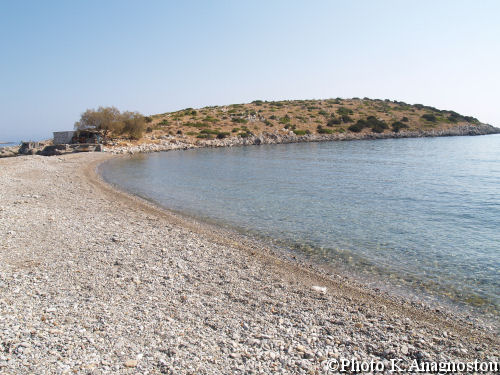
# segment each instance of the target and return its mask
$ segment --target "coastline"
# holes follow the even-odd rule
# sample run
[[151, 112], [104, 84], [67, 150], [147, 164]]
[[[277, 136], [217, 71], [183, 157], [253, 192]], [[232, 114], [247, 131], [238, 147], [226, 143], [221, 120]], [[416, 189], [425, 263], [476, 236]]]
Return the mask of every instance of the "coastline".
[[392, 139], [433, 137], [466, 136], [474, 136], [483, 135], [500, 134], [500, 129], [486, 124], [478, 125], [464, 125], [442, 130], [414, 131], [389, 132], [379, 133], [370, 132], [354, 133], [350, 132], [346, 133], [322, 134], [296, 135], [291, 131], [286, 133], [274, 132], [264, 132], [258, 135], [254, 135], [244, 138], [237, 136], [223, 139], [203, 140], [205, 141], [198, 140], [194, 142], [186, 138], [180, 138], [172, 136], [165, 136], [158, 139], [150, 139], [151, 143], [144, 143], [136, 145], [112, 147], [105, 147], [104, 151], [111, 152], [115, 154], [127, 154], [157, 152], [181, 149], [212, 147], [234, 147], [251, 145], [272, 144], [282, 144], [310, 142], [350, 141], [357, 140]]
[[[5, 327], [0, 366], [12, 373], [50, 373], [61, 369], [94, 370], [98, 373], [128, 373], [131, 367], [143, 371], [155, 371], [220, 373], [254, 371], [296, 373], [320, 370], [328, 359], [352, 358], [388, 360], [392, 358], [464, 361], [498, 356], [499, 340], [495, 334], [455, 316], [429, 310], [369, 289], [342, 276], [321, 274], [301, 264], [277, 257], [270, 251], [237, 235], [172, 213], [142, 199], [117, 190], [103, 181], [96, 171], [98, 164], [110, 158], [109, 154], [91, 153], [53, 157], [27, 156], [0, 160], [0, 166], [5, 172], [0, 178], [2, 201], [0, 230], [6, 234], [0, 242], [2, 295], [0, 313]], [[82, 339], [89, 344], [84, 347], [77, 345]]]
[[[232, 223], [219, 217], [215, 218], [209, 213], [199, 214], [193, 212], [193, 207], [174, 208], [170, 205], [136, 192], [105, 178], [107, 166], [107, 160], [97, 167], [97, 178], [110, 188], [173, 215], [186, 226], [195, 224], [196, 228], [205, 227], [204, 233], [209, 235], [216, 232], [225, 237], [230, 237], [239, 242], [243, 242], [254, 248], [256, 243], [261, 250], [288, 263], [296, 264], [310, 272], [330, 278], [343, 278], [363, 289], [367, 288], [376, 293], [386, 293], [388, 298], [415, 305], [427, 310], [438, 310], [444, 313], [451, 313], [456, 319], [460, 319], [478, 326], [500, 328], [499, 314], [493, 305], [483, 305], [464, 302], [479, 297], [472, 292], [467, 293], [458, 283], [445, 287], [439, 284], [422, 279], [409, 273], [389, 272], [383, 266], [379, 266], [354, 252], [345, 252], [334, 247], [328, 248], [330, 255], [324, 259], [324, 248], [316, 247], [309, 242], [304, 245], [304, 236], [299, 240], [283, 239]], [[125, 161], [136, 157], [132, 155], [115, 155], [110, 161], [113, 166], [113, 160]], [[354, 270], [351, 263], [353, 259], [356, 266]], [[136, 156], [142, 160], [144, 156]], [[386, 279], [390, 275], [390, 282]]]

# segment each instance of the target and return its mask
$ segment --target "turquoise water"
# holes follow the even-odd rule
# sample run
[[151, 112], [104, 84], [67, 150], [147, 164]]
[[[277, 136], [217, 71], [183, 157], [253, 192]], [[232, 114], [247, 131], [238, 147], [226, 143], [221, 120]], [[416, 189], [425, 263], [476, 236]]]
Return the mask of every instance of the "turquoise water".
[[500, 135], [491, 136], [403, 139], [252, 146], [232, 148], [174, 151], [113, 160], [101, 168], [105, 179], [131, 192], [154, 200], [168, 208], [201, 218], [206, 218], [239, 230], [278, 240], [281, 244], [323, 264], [346, 268], [361, 276], [369, 276], [383, 284], [388, 282], [416, 292], [422, 291], [429, 295], [437, 295], [495, 312], [500, 305]]

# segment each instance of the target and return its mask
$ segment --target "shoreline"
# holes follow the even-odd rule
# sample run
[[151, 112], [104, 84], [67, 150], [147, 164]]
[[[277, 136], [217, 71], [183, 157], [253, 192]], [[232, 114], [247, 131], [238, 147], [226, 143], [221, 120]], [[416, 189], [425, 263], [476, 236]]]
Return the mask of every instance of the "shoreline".
[[[115, 194], [119, 193], [133, 204], [137, 204], [167, 217], [177, 224], [216, 241], [224, 245], [233, 246], [239, 242], [238, 249], [245, 251], [254, 257], [258, 254], [258, 259], [274, 262], [299, 278], [304, 279], [306, 284], [314, 284], [311, 280], [315, 280], [322, 284], [338, 287], [338, 282], [345, 283], [357, 294], [378, 298], [382, 300], [416, 309], [421, 313], [425, 312], [432, 314], [437, 313], [460, 323], [470, 325], [476, 328], [490, 330], [491, 332], [500, 330], [500, 326], [491, 324], [496, 317], [489, 316], [487, 321], [482, 321], [472, 306], [463, 305], [460, 311], [453, 311], [453, 304], [460, 305], [459, 301], [445, 301], [435, 300], [430, 304], [419, 298], [420, 291], [414, 292], [413, 297], [404, 297], [400, 294], [367, 285], [368, 279], [362, 279], [349, 273], [347, 269], [327, 266], [323, 267], [297, 252], [288, 251], [281, 245], [272, 244], [272, 238], [265, 239], [242, 233], [232, 228], [224, 226], [180, 212], [175, 211], [163, 206], [154, 200], [141, 197], [125, 190], [116, 185], [106, 181], [99, 171], [100, 166], [110, 159], [94, 164], [93, 171], [87, 171], [88, 179]], [[114, 155], [113, 157], [128, 157], [124, 155]], [[476, 317], [471, 317], [469, 313], [475, 313]]]
[[[131, 366], [146, 371], [159, 366], [180, 373], [189, 373], [188, 367], [202, 368], [208, 373], [233, 372], [237, 369], [264, 369], [268, 374], [278, 365], [289, 373], [323, 368], [325, 360], [356, 355], [364, 359], [413, 358], [472, 360], [498, 355], [499, 342], [494, 333], [442, 312], [431, 311], [371, 290], [338, 275], [333, 278], [276, 256], [258, 244], [221, 229], [176, 215], [138, 197], [119, 191], [104, 181], [96, 171], [97, 165], [114, 156], [97, 154], [75, 154], [49, 158], [37, 156], [3, 159], [0, 164], [5, 173], [0, 179], [3, 194], [0, 227], [8, 235], [0, 242], [2, 294], [0, 316], [7, 316], [8, 361], [0, 354], [0, 365], [15, 373], [34, 371], [41, 374], [56, 368], [50, 349], [53, 336], [67, 351], [57, 362], [66, 361], [69, 368], [92, 368], [104, 373], [127, 372]], [[91, 337], [100, 354], [87, 349], [71, 351], [68, 346], [83, 335]], [[44, 335], [17, 332], [23, 324], [48, 333]], [[124, 341], [135, 343], [116, 348], [111, 343]], [[88, 326], [83, 334], [72, 326]], [[72, 303], [83, 304], [77, 310], [71, 309]], [[40, 339], [44, 345], [31, 344]], [[26, 295], [16, 296], [25, 289]], [[191, 358], [197, 352], [198, 361]], [[38, 355], [35, 361], [30, 355]]]
[[[123, 194], [134, 201], [138, 201], [175, 217], [183, 226], [193, 228], [204, 228], [204, 234], [219, 233], [226, 238], [233, 238], [249, 247], [256, 248], [251, 244], [258, 243], [258, 248], [269, 256], [278, 258], [286, 263], [299, 266], [300, 270], [319, 275], [328, 279], [342, 278], [357, 287], [375, 294], [383, 294], [386, 298], [419, 307], [428, 311], [439, 311], [451, 315], [455, 318], [479, 327], [495, 327], [496, 330], [500, 330], [500, 324], [499, 315], [488, 309], [483, 309], [460, 300], [445, 295], [446, 287], [429, 285], [416, 278], [409, 282], [408, 275], [391, 275], [395, 278], [391, 282], [383, 281], [383, 277], [388, 274], [381, 268], [372, 269], [375, 265], [371, 264], [371, 274], [367, 274], [364, 269], [355, 270], [351, 269], [341, 261], [336, 265], [323, 263], [313, 257], [309, 257], [297, 243], [284, 241], [268, 236], [263, 236], [258, 233], [252, 233], [208, 217], [201, 217], [165, 206], [151, 198], [141, 196], [127, 190], [114, 183], [106, 181], [100, 169], [108, 161], [115, 158], [125, 158], [134, 157], [130, 155], [114, 155], [113, 157], [97, 165], [95, 175], [91, 179], [96, 179], [99, 183]], [[364, 261], [360, 256], [356, 262]], [[417, 281], [419, 286], [412, 284]], [[349, 255], [356, 257], [355, 253]]]
[[284, 144], [310, 142], [321, 142], [344, 141], [385, 139], [417, 138], [463, 136], [474, 136], [500, 134], [500, 129], [486, 124], [472, 125], [457, 126], [449, 129], [439, 130], [417, 131], [409, 131], [376, 133], [372, 132], [352, 133], [353, 132], [344, 133], [324, 134], [296, 135], [291, 131], [286, 134], [278, 132], [264, 132], [258, 135], [254, 135], [244, 138], [238, 136], [226, 138], [192, 142], [188, 139], [171, 136], [165, 136], [158, 139], [150, 139], [157, 143], [144, 143], [132, 146], [105, 147], [104, 151], [116, 154], [127, 154], [157, 152], [181, 149], [198, 148], [229, 147], [235, 147], [252, 145], [275, 144]]
[[[193, 140], [183, 136], [174, 136], [146, 137], [151, 143], [144, 142], [134, 145], [129, 144], [125, 146], [104, 146], [102, 151], [114, 154], [125, 154], [146, 153], [197, 148], [237, 147], [242, 146], [270, 144], [288, 144], [293, 143], [316, 142], [348, 141], [359, 140], [393, 139], [462, 136], [472, 136], [500, 134], [500, 129], [488, 124], [480, 124], [476, 125], [461, 125], [446, 129], [437, 129], [427, 130], [374, 133], [376, 132], [365, 132], [355, 133], [351, 132], [328, 134], [316, 134], [296, 135], [293, 131], [285, 132], [281, 131], [267, 132], [246, 137], [234, 136], [222, 139], [200, 140]], [[19, 146], [12, 146], [16, 143], [9, 143], [0, 148], [0, 158], [22, 156], [18, 152]], [[64, 151], [58, 154], [66, 154], [71, 152]], [[51, 152], [50, 156], [55, 156]]]

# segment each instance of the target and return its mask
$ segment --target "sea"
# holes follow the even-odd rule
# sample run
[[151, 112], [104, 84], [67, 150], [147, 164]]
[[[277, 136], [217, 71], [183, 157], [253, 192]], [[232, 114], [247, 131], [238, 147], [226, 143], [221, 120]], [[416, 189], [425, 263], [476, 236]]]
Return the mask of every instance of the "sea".
[[12, 142], [2, 143], [0, 141], [0, 148], [14, 146], [19, 143], [16, 142]]
[[113, 159], [102, 166], [100, 172], [107, 181], [129, 192], [154, 201], [165, 208], [202, 220], [217, 224], [280, 247], [285, 252], [297, 254], [320, 266], [346, 273], [376, 288], [428, 302], [460, 308], [498, 317], [500, 306], [500, 135], [344, 141], [183, 150]]

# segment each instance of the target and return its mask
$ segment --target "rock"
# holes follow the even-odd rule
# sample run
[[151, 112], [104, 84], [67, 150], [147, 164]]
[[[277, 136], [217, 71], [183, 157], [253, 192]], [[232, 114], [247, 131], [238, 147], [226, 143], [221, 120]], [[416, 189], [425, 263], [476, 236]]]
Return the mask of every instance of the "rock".
[[318, 286], [312, 286], [311, 289], [322, 294], [326, 294], [327, 290], [327, 288], [326, 287]]
[[125, 367], [129, 368], [133, 368], [137, 367], [138, 363], [138, 361], [136, 360], [127, 360], [124, 364]]
[[300, 345], [298, 345], [294, 348], [299, 352], [305, 352], [305, 350], [306, 350], [304, 346], [299, 344]]
[[314, 353], [309, 351], [307, 351], [303, 353], [303, 357], [307, 359], [310, 359], [315, 357]]

